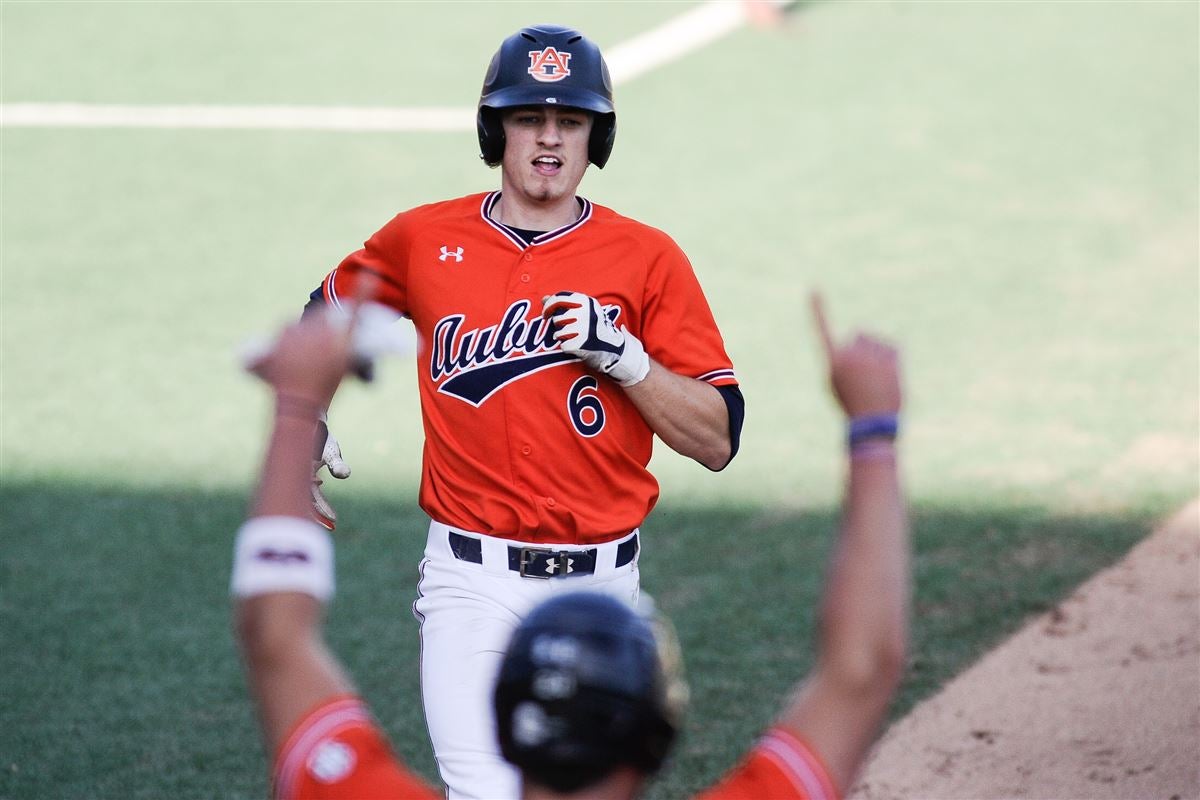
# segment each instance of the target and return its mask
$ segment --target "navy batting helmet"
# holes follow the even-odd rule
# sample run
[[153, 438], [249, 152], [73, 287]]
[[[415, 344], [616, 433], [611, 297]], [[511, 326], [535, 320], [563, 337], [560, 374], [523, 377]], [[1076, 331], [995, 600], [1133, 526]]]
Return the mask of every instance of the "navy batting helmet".
[[540, 605], [524, 620], [513, 635], [501, 667], [494, 698], [501, 751], [530, 781], [559, 792], [573, 792], [598, 782], [619, 765], [629, 765], [648, 775], [660, 768], [679, 727], [687, 693], [676, 639], [663, 619], [657, 633], [649, 621], [618, 600], [598, 593], [579, 592], [560, 595]]
[[598, 46], [576, 30], [556, 25], [543, 24], [526, 27], [504, 40], [491, 62], [484, 80], [477, 113], [477, 127], [482, 159], [490, 166], [497, 166], [503, 159], [505, 137], [500, 117], [500, 110], [513, 107], [551, 105], [582, 109], [593, 113], [593, 125], [589, 141], [588, 159], [602, 169], [609, 158], [615, 138], [616, 120], [609, 72]]

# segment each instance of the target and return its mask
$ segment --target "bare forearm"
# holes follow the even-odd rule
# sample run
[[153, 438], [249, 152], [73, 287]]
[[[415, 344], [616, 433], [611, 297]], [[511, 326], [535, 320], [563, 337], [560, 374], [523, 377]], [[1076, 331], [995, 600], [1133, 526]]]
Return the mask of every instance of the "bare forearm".
[[[251, 690], [258, 705], [265, 741], [271, 753], [278, 747], [289, 729], [310, 709], [326, 697], [352, 690], [351, 684], [323, 642], [321, 631], [323, 608], [316, 596], [299, 591], [274, 591], [242, 599], [237, 606], [237, 629]], [[286, 407], [286, 402], [275, 417], [261, 480], [250, 517], [292, 517], [319, 531], [309, 519], [309, 482], [311, 478], [311, 444], [317, 417]]]
[[312, 478], [312, 443], [318, 422], [317, 405], [293, 401], [286, 398], [280, 401], [265, 455], [262, 476], [251, 512], [251, 516], [290, 516], [308, 519], [310, 515], [310, 485]]
[[844, 504], [841, 537], [831, 567], [828, 592], [821, 619], [821, 658], [851, 679], [872, 682], [888, 677], [902, 664], [907, 640], [907, 614], [909, 598], [909, 550], [906, 514], [894, 457], [852, 457]]
[[671, 448], [682, 455], [695, 459], [710, 469], [721, 469], [729, 461], [731, 446], [727, 407], [719, 392], [709, 384], [677, 374], [651, 360], [649, 373], [646, 379], [625, 390], [651, 429]]
[[256, 700], [265, 741], [269, 752], [274, 752], [286, 734], [305, 713], [328, 697], [353, 691], [353, 686], [337, 661], [328, 650], [321, 636], [322, 607], [314, 597], [298, 593], [273, 593], [243, 600], [237, 607], [237, 629], [251, 692]]
[[841, 532], [830, 566], [821, 614], [817, 666], [797, 690], [779, 722], [800, 732], [820, 752], [836, 784], [846, 791], [885, 717], [887, 708], [903, 670], [908, 596], [907, 524], [894, 464], [861, 461], [851, 465]]

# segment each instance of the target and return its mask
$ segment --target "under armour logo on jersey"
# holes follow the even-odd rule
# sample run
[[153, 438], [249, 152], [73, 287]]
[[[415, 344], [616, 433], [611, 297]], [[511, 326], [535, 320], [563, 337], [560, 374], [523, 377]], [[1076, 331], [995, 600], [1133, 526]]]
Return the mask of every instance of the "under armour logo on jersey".
[[556, 82], [570, 75], [569, 62], [572, 53], [558, 51], [551, 46], [539, 51], [529, 51], [530, 66], [527, 72], [536, 80], [542, 82]]
[[449, 258], [453, 258], [457, 262], [463, 262], [464, 248], [461, 246], [457, 246], [455, 250], [451, 251], [448, 246], [442, 245], [440, 251], [439, 260], [444, 262]]

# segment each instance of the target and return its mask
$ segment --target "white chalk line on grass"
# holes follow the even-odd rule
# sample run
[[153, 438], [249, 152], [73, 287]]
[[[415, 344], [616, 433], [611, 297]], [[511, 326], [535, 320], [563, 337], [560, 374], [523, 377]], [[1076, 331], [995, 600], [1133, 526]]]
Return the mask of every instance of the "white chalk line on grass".
[[363, 132], [376, 131], [456, 131], [473, 129], [475, 110], [466, 108], [391, 108], [284, 106], [154, 106], [67, 104], [23, 104], [0, 105], [0, 125], [7, 127], [54, 127], [204, 129], [273, 129]]
[[619, 85], [710, 44], [736, 29], [746, 21], [744, 3], [736, 0], [711, 0], [609, 49], [605, 57], [614, 85]]
[[[79, 103], [0, 103], [0, 127], [214, 129], [273, 129], [363, 132], [455, 132], [475, 129], [475, 108], [469, 107], [385, 108], [307, 106], [249, 106], [177, 105], [155, 106], [123, 105], [98, 105]], [[666, 22], [609, 49], [606, 58], [614, 84], [622, 84], [722, 38], [745, 22], [744, 5], [738, 0], [709, 0]]]

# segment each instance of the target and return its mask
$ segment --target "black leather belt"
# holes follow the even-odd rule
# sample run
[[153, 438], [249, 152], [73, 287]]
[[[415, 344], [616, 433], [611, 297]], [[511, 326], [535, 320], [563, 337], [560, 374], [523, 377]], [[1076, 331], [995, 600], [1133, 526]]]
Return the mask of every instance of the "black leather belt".
[[[518, 547], [509, 545], [508, 549], [508, 568], [519, 573], [523, 577], [543, 579], [594, 574], [596, 567], [597, 548], [574, 550], [556, 550], [551, 548], [534, 546]], [[480, 539], [449, 531], [448, 537], [451, 550], [457, 559], [479, 564], [483, 564], [482, 543]], [[618, 568], [629, 564], [638, 553], [638, 536], [635, 535], [618, 546], [614, 566]]]

